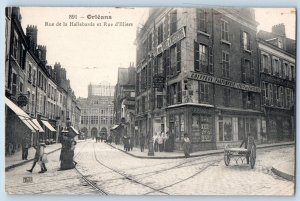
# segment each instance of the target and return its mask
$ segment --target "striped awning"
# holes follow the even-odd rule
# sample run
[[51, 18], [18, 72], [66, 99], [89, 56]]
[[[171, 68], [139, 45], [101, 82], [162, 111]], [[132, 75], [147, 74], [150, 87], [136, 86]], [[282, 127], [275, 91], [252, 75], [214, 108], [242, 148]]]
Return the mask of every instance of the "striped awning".
[[32, 132], [37, 132], [35, 131], [39, 129], [38, 128], [32, 120], [30, 116], [24, 111], [14, 103], [12, 101], [5, 97], [5, 103], [19, 118]]
[[32, 119], [32, 122], [36, 125], [38, 130], [40, 131], [38, 132], [46, 132], [44, 130], [37, 120], [38, 119]]
[[70, 126], [71, 129], [78, 135], [79, 135], [79, 132], [72, 126]]
[[50, 131], [55, 132], [57, 131], [51, 126], [51, 125], [48, 121], [42, 120], [41, 119], [42, 122]]

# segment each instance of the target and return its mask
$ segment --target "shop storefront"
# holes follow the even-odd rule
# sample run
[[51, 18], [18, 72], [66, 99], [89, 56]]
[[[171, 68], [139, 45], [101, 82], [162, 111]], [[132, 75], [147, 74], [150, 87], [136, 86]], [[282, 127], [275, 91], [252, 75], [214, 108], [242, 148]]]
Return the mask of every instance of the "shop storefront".
[[289, 141], [294, 140], [293, 127], [293, 116], [290, 111], [280, 109], [270, 108], [267, 111], [266, 119], [267, 125], [267, 138], [269, 142]]
[[261, 143], [262, 135], [262, 123], [261, 112], [257, 111], [249, 111], [241, 109], [217, 109], [209, 105], [202, 106], [183, 104], [181, 106], [173, 107], [169, 107], [167, 110], [168, 133], [174, 138], [174, 150], [181, 150], [181, 142], [185, 132], [187, 133], [192, 143], [192, 152], [207, 150], [223, 149], [226, 144], [233, 146], [239, 146], [244, 139], [251, 135], [253, 136], [258, 144]]
[[11, 155], [21, 150], [25, 143], [26, 143], [30, 146], [38, 144], [37, 143], [38, 137], [38, 133], [39, 129], [32, 120], [32, 118], [28, 115], [20, 108], [17, 105], [7, 98], [5, 98], [5, 122], [5, 155]]
[[257, 143], [261, 143], [262, 137], [262, 119], [261, 115], [263, 115], [258, 111], [248, 111], [241, 109], [225, 110], [221, 110], [217, 109], [215, 119], [216, 130], [216, 134], [217, 148], [220, 149], [224, 148], [225, 145], [228, 144], [233, 147], [237, 147], [240, 146], [241, 142], [249, 136], [253, 136], [256, 142]]
[[167, 110], [167, 118], [169, 135], [174, 139], [174, 150], [181, 150], [181, 142], [185, 133], [187, 133], [192, 142], [191, 151], [193, 152], [203, 150], [207, 150], [216, 149], [216, 144], [214, 128], [214, 110], [212, 107], [208, 107], [184, 105], [177, 107], [169, 107]]

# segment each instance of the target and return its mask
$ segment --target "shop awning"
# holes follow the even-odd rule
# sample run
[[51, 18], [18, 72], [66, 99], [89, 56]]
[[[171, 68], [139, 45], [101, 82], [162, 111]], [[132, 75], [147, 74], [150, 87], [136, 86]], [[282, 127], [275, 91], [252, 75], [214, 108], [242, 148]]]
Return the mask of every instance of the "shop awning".
[[38, 119], [32, 119], [32, 121], [36, 126], [40, 133], [41, 132], [45, 132], [43, 128], [41, 126], [37, 120]]
[[52, 127], [48, 121], [42, 120], [41, 120], [44, 125], [51, 131], [56, 132], [56, 130]]
[[78, 135], [79, 135], [79, 132], [72, 126], [70, 126], [71, 129]]
[[114, 125], [114, 126], [109, 129], [112, 130], [113, 130], [119, 127], [119, 125]]
[[37, 126], [33, 123], [31, 117], [24, 111], [14, 103], [12, 101], [5, 97], [5, 104], [17, 115], [20, 119], [32, 132], [36, 132], [36, 130], [38, 130]]

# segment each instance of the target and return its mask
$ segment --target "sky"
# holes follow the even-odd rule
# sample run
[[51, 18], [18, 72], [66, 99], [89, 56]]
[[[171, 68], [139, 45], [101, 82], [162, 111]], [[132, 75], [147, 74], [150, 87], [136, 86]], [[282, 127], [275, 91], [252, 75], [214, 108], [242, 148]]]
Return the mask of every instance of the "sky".
[[[87, 88], [88, 84], [109, 83], [114, 86], [117, 81], [117, 77], [118, 67], [129, 67], [130, 63], [136, 61], [136, 49], [135, 42], [136, 32], [146, 20], [148, 16], [148, 8], [92, 8], [84, 7], [80, 8], [54, 7], [21, 7], [22, 25], [25, 33], [28, 24], [38, 26], [38, 44], [47, 46], [47, 58], [48, 64], [53, 66], [58, 61], [67, 71], [67, 78], [70, 79], [72, 89], [74, 90], [77, 97], [87, 97]], [[258, 30], [271, 31], [272, 25], [282, 23], [286, 24], [286, 29], [287, 37], [295, 39], [295, 10], [290, 8], [285, 9], [281, 8], [263, 9], [255, 9], [256, 13], [256, 21], [259, 23]], [[70, 26], [70, 22], [77, 22], [94, 23], [94, 26]], [[131, 26], [107, 26], [111, 23], [115, 25], [118, 21]], [[95, 19], [100, 16], [111, 16], [111, 19]], [[76, 15], [77, 19], [71, 19]], [[68, 26], [64, 26], [64, 21]], [[107, 22], [106, 27], [104, 22]], [[88, 19], [94, 17], [94, 19]]]

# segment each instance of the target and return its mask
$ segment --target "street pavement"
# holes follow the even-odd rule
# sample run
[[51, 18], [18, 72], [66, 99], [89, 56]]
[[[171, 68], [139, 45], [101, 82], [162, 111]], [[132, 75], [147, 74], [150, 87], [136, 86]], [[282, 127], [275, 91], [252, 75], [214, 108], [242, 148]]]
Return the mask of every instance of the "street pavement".
[[[230, 166], [225, 166], [222, 153], [218, 154], [191, 158], [155, 159], [136, 158], [104, 143], [96, 143], [87, 139], [87, 141], [76, 144], [75, 155], [74, 159], [78, 162], [76, 169], [59, 171], [59, 158], [60, 150], [48, 155], [47, 172], [43, 174], [38, 174], [39, 168], [38, 164], [32, 174], [25, 171], [31, 167], [32, 163], [27, 163], [14, 168], [6, 172], [6, 181], [5, 186], [6, 192], [13, 194], [45, 194], [100, 195], [104, 194], [119, 195], [293, 195], [295, 183], [278, 176], [271, 171], [273, 165], [277, 163], [281, 160], [295, 161], [295, 145], [274, 147], [257, 150], [256, 166], [252, 170], [248, 164], [231, 161]], [[32, 182], [24, 183], [24, 177], [30, 177]]]

